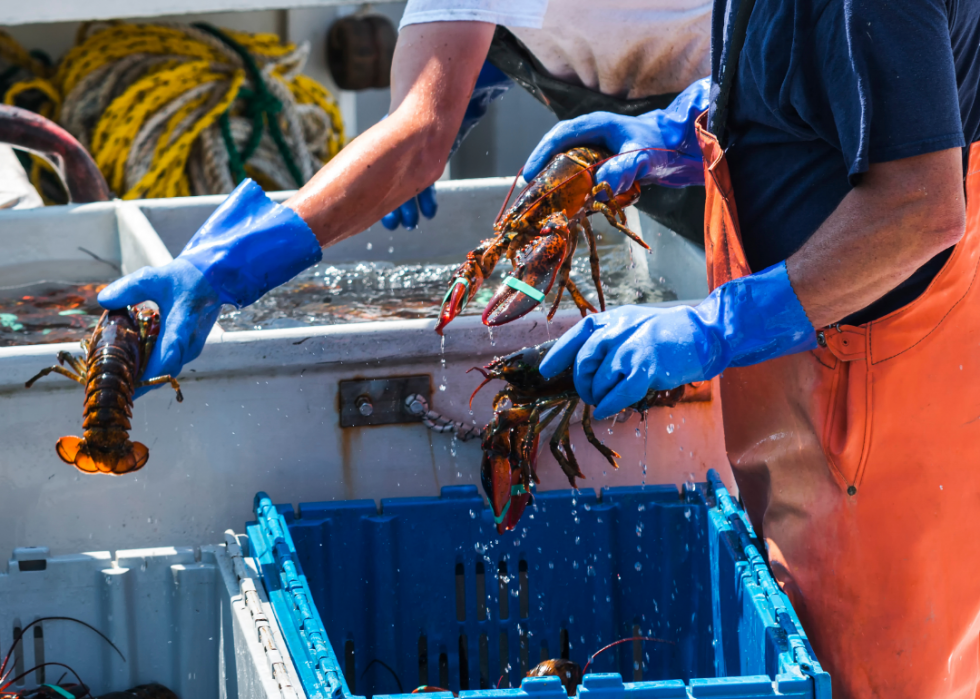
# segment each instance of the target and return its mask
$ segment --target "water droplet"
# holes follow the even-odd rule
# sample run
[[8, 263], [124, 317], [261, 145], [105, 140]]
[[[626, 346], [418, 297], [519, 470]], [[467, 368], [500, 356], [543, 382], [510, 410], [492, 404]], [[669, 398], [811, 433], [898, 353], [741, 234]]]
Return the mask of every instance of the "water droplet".
[[548, 565], [549, 567], [549, 569], [554, 569], [554, 563], [549, 561]]
[[644, 504], [640, 504], [639, 506], [638, 504], [638, 511], [642, 512], [643, 511], [646, 509]]
[[577, 536], [575, 538], [575, 544], [579, 544], [580, 542], [580, 538], [581, 537]]
[[441, 391], [445, 391], [446, 390], [446, 386], [443, 384], [442, 383], [439, 387], [440, 392]]
[[668, 434], [672, 434], [674, 432], [675, 428], [674, 424], [672, 423], [667, 426], [666, 430]]
[[579, 567], [578, 561], [573, 561], [573, 569], [576, 569], [576, 571]]
[[373, 244], [369, 242], [368, 244], [367, 242], [366, 249], [368, 250], [372, 250], [373, 246]]
[[394, 252], [394, 248], [393, 246], [389, 246], [388, 251], [389, 254], [391, 254]]
[[635, 567], [635, 570], [638, 571], [638, 572], [642, 570], [642, 564], [639, 562], [637, 562], [634, 567]]

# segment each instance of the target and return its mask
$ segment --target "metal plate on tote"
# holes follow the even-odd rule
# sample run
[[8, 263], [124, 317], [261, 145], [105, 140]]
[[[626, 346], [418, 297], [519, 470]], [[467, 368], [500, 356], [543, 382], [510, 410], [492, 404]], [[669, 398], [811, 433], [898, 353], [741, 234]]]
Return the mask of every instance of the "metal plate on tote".
[[405, 399], [412, 394], [421, 394], [427, 401], [431, 401], [431, 379], [429, 375], [416, 375], [412, 376], [373, 379], [360, 379], [341, 381], [339, 385], [340, 401], [340, 427], [353, 427], [418, 422], [422, 417], [411, 414], [405, 407]]

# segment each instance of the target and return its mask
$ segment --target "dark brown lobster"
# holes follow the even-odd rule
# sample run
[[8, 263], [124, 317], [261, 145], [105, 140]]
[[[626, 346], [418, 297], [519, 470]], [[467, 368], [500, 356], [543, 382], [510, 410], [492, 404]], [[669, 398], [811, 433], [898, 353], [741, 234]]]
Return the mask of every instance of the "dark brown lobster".
[[57, 441], [56, 450], [62, 460], [87, 473], [103, 473], [119, 475], [139, 470], [148, 460], [148, 448], [140, 442], [130, 442], [128, 434], [135, 390], [140, 387], [168, 383], [174, 388], [178, 402], [184, 400], [178, 382], [169, 375], [140, 380], [159, 333], [160, 320], [158, 311], [144, 306], [104, 312], [89, 341], [81, 342], [85, 357], [78, 357], [64, 350], [58, 353], [59, 364], [42, 370], [25, 384], [28, 389], [40, 378], [54, 372], [70, 378], [85, 386], [85, 405], [83, 413], [84, 437], [64, 436]]
[[[499, 533], [513, 529], [531, 498], [531, 484], [538, 481], [535, 465], [539, 435], [551, 422], [560, 417], [550, 441], [550, 449], [572, 487], [577, 488], [575, 478], [584, 478], [571, 446], [568, 426], [581, 399], [575, 389], [571, 367], [550, 380], [544, 378], [537, 369], [556, 340], [533, 346], [496, 359], [480, 370], [485, 379], [474, 392], [470, 402], [484, 385], [493, 379], [503, 379], [509, 384], [496, 395], [493, 402], [494, 416], [484, 429], [482, 446], [484, 453], [481, 470], [482, 484], [493, 509]], [[641, 412], [656, 406], [672, 406], [682, 399], [688, 390], [688, 385], [668, 390], [651, 390], [642, 400], [630, 407]], [[600, 442], [592, 428], [591, 406], [583, 405], [582, 427], [587, 439], [614, 468], [618, 468], [616, 452]]]
[[[608, 184], [596, 181], [596, 171], [612, 154], [600, 148], [577, 147], [556, 155], [539, 175], [532, 180], [509, 209], [498, 218], [494, 225], [494, 237], [483, 241], [456, 272], [445, 297], [436, 331], [441, 334], [444, 327], [459, 314], [493, 271], [502, 256], [510, 260], [515, 268], [491, 299], [483, 314], [483, 322], [489, 326], [502, 325], [524, 315], [539, 305], [557, 282], [558, 288], [548, 318], [552, 318], [566, 289], [583, 315], [596, 309], [589, 304], [569, 276], [580, 233], [584, 233], [589, 250], [592, 279], [597, 289], [600, 308], [605, 309], [596, 239], [588, 219], [593, 213], [600, 213], [615, 227], [645, 249], [650, 247], [627, 226], [624, 210], [639, 198], [640, 189], [637, 183], [621, 194], [615, 195]], [[603, 193], [607, 201], [598, 198]]]
[[98, 166], [80, 143], [64, 129], [52, 121], [30, 111], [10, 105], [0, 105], [0, 143], [33, 153], [45, 159], [55, 170], [65, 185], [71, 202], [80, 203], [111, 200], [112, 194]]

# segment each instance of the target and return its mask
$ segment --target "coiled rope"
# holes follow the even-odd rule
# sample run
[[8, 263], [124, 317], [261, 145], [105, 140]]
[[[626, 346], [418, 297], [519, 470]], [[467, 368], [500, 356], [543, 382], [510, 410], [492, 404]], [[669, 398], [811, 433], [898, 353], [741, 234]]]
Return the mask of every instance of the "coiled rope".
[[125, 199], [228, 193], [246, 177], [251, 177], [268, 190], [292, 189], [302, 185], [343, 147], [344, 131], [339, 109], [327, 89], [301, 73], [309, 53], [309, 44], [283, 44], [276, 35], [221, 30], [205, 25], [93, 23], [81, 26], [75, 45], [52, 70], [0, 32], [0, 59], [16, 67], [23, 78], [10, 85], [3, 98], [10, 105], [30, 97], [39, 112], [56, 120], [88, 148], [113, 191]]

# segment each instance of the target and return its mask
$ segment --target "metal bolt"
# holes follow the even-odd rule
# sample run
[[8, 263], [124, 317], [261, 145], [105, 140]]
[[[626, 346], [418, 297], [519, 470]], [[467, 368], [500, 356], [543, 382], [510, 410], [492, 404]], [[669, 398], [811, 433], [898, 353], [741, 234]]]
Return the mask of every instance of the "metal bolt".
[[427, 411], [427, 406], [423, 400], [418, 394], [409, 397], [406, 401], [406, 409], [412, 414], [418, 416], [422, 415]]
[[817, 331], [817, 341], [819, 346], [823, 347], [827, 347], [827, 343], [824, 331]]
[[370, 397], [363, 395], [356, 398], [355, 404], [360, 414], [365, 417], [372, 416], [374, 409]]

